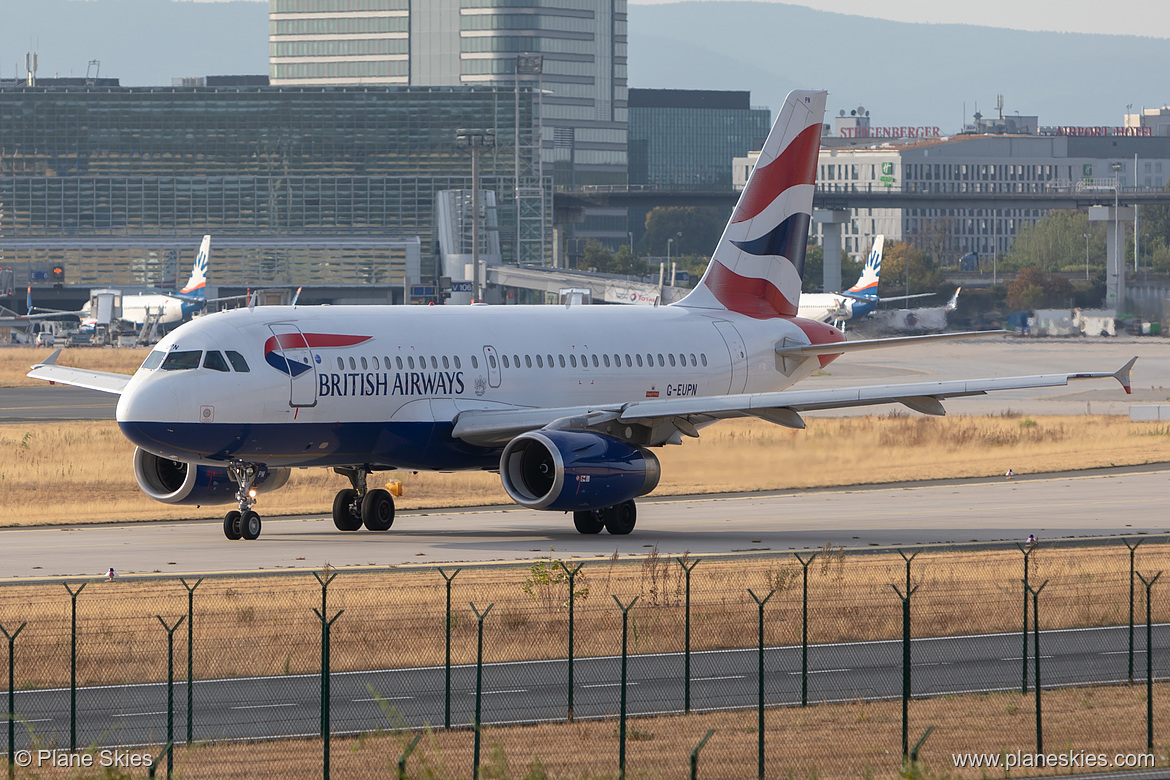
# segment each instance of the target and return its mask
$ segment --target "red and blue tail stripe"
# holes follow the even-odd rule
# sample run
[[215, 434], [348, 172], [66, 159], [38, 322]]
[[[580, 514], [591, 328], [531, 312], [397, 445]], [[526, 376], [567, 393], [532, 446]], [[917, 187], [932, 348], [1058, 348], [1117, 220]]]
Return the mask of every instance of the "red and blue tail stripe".
[[730, 310], [756, 319], [796, 315], [811, 215], [826, 93], [796, 91], [789, 94], [701, 282], [679, 305]]

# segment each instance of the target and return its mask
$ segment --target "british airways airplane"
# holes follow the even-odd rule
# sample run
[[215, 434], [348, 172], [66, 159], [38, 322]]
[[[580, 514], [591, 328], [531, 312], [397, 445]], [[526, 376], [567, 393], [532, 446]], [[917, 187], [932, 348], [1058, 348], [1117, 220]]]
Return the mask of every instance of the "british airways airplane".
[[661, 469], [653, 448], [698, 436], [701, 428], [725, 418], [750, 417], [801, 429], [803, 411], [897, 402], [926, 414], [945, 414], [940, 399], [1002, 390], [1066, 385], [1072, 379], [1114, 377], [1128, 390], [1131, 361], [1117, 371], [810, 390], [786, 390], [845, 352], [973, 333], [848, 342], [839, 329], [797, 316], [826, 92], [796, 91], [789, 94], [701, 282], [684, 300], [666, 307], [536, 306], [419, 306], [253, 307], [212, 314], [180, 326], [156, 346], [133, 377], [57, 366], [55, 353], [28, 373], [31, 377], [120, 394], [116, 417], [123, 434], [135, 444], [134, 473], [144, 493], [166, 504], [236, 503], [222, 526], [228, 539], [257, 539], [262, 529], [255, 496], [283, 486], [292, 467], [330, 467], [351, 481], [333, 500], [333, 522], [341, 531], [386, 531], [395, 519], [391, 493], [366, 485], [370, 473], [388, 470], [497, 470], [509, 497], [526, 508], [570, 512], [581, 534], [630, 534], [636, 523], [635, 499], [655, 489]]

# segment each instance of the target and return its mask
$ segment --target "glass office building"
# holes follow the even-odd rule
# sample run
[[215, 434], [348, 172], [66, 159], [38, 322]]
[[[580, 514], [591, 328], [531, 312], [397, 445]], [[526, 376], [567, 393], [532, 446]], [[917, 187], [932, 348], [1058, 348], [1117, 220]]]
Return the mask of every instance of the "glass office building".
[[732, 190], [732, 161], [762, 147], [770, 129], [771, 115], [767, 108], [751, 108], [749, 92], [654, 89], [630, 89], [629, 97], [629, 184], [634, 185], [650, 185], [661, 189]]
[[270, 79], [273, 85], [382, 84], [441, 87], [483, 85], [512, 88], [516, 82], [540, 89], [543, 161], [559, 185], [618, 184], [626, 182], [627, 0], [296, 0], [269, 0]]
[[[403, 283], [405, 245], [421, 245], [423, 282], [435, 274], [434, 198], [438, 190], [470, 188], [471, 160], [455, 146], [456, 129], [471, 127], [494, 130], [498, 142], [492, 153], [481, 156], [481, 188], [497, 193], [504, 259], [514, 262], [518, 251], [541, 256], [552, 183], [531, 177], [531, 165], [517, 166], [515, 150], [530, 147], [535, 125], [532, 93], [485, 87], [416, 88], [400, 87], [0, 87], [0, 265], [33, 270], [44, 261], [65, 263], [68, 284], [95, 286], [183, 282], [202, 233], [212, 234], [211, 285], [310, 284], [355, 285]], [[224, 244], [218, 250], [215, 237], [238, 239]], [[176, 252], [176, 239], [190, 249]], [[530, 203], [517, 203], [518, 190]]]

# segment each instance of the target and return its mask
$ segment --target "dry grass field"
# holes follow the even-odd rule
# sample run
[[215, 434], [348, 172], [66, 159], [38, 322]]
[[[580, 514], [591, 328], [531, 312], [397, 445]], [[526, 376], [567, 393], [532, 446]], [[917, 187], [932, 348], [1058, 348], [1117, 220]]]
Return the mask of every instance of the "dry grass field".
[[[669, 495], [798, 488], [846, 484], [999, 475], [1010, 467], [1019, 474], [1170, 461], [1170, 426], [1103, 416], [1053, 417], [929, 417], [894, 414], [851, 418], [810, 418], [806, 430], [797, 431], [753, 420], [730, 421], [705, 429], [700, 439], [658, 449], [664, 476], [654, 495]], [[152, 501], [137, 488], [131, 467], [132, 448], [111, 421], [0, 425], [0, 487], [5, 497], [0, 507], [0, 526], [220, 517], [227, 507], [172, 507]], [[405, 495], [396, 502], [404, 509], [510, 503], [495, 474], [383, 472], [372, 483], [395, 479], [404, 483]], [[295, 470], [288, 485], [278, 492], [261, 495], [257, 509], [263, 515], [329, 512], [334, 494], [349, 481], [323, 469]]]

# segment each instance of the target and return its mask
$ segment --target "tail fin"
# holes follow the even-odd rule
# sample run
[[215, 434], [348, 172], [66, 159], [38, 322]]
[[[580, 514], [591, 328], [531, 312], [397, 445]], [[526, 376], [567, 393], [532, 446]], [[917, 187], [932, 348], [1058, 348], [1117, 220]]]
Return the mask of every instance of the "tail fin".
[[945, 304], [944, 309], [945, 312], [951, 312], [957, 309], [959, 294], [961, 290], [961, 286], [956, 288], [956, 290], [950, 300]]
[[874, 242], [857, 283], [848, 291], [860, 296], [877, 298], [884, 243], [884, 235], [879, 235], [874, 237]]
[[806, 246], [811, 218], [815, 179], [827, 93], [822, 91], [793, 91], [788, 95], [763, 148], [758, 161], [717, 246], [705, 274], [694, 290], [676, 305], [699, 308], [729, 310], [758, 319], [797, 315]]
[[189, 278], [185, 286], [181, 289], [179, 293], [195, 295], [202, 298], [205, 294], [207, 268], [209, 251], [210, 235], [205, 235], [202, 240]]
[[26, 301], [26, 314], [32, 314], [34, 309], [31, 290], [31, 286], [28, 286], [27, 290]]

